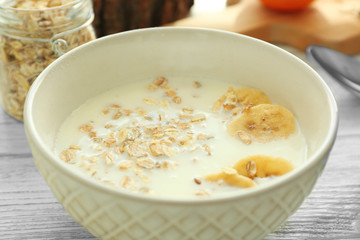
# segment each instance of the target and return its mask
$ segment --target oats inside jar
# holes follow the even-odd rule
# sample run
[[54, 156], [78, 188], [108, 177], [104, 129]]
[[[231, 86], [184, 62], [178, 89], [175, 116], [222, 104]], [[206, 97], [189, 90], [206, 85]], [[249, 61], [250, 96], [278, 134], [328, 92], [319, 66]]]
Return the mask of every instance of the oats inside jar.
[[[278, 132], [282, 133], [284, 128], [289, 128], [288, 124], [274, 126], [274, 117], [285, 111], [277, 105], [272, 105], [268, 99], [261, 95], [266, 103], [249, 103], [259, 91], [236, 88], [225, 82], [208, 79], [169, 77], [158, 78], [135, 82], [106, 92], [89, 100], [77, 109], [65, 120], [58, 133], [55, 146], [55, 152], [63, 162], [79, 174], [84, 175], [93, 180], [119, 190], [148, 195], [183, 198], [206, 198], [222, 194], [229, 194], [269, 183], [274, 179], [279, 178], [305, 161], [307, 148], [305, 140], [295, 119], [290, 133], [283, 137], [278, 137]], [[253, 116], [258, 117], [260, 121], [251, 120]], [[240, 124], [245, 121], [245, 128]], [[254, 111], [257, 115], [251, 115]]]

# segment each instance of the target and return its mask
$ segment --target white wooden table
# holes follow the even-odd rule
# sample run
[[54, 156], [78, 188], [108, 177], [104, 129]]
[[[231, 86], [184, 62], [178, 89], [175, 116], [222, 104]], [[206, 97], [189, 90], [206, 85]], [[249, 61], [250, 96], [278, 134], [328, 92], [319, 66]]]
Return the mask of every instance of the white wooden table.
[[[289, 218], [287, 222], [276, 231], [268, 236], [267, 239], [285, 239], [290, 240], [317, 239], [360, 239], [360, 99], [349, 93], [331, 79], [325, 79], [332, 88], [337, 99], [340, 115], [340, 124], [337, 139], [327, 165], [314, 190], [294, 215]], [[0, 239], [96, 239], [71, 218], [57, 201], [38, 172], [33, 162], [31, 152], [26, 139], [22, 123], [15, 120], [0, 110]], [[294, 52], [303, 59], [304, 53], [296, 51]], [[290, 51], [295, 51], [289, 48], [285, 48]]]

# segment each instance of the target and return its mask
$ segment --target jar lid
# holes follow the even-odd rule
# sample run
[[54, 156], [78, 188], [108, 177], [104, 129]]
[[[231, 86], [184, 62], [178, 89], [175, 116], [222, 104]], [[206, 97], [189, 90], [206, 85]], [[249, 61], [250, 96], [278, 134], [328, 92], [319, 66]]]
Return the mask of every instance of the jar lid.
[[47, 41], [57, 35], [79, 28], [92, 22], [94, 17], [93, 9], [91, 0], [77, 0], [73, 1], [67, 0], [60, 0], [56, 1], [52, 0], [19, 0], [13, 5], [14, 1], [4, 0], [0, 0], [0, 30], [2, 34], [9, 35], [13, 37], [34, 39]]

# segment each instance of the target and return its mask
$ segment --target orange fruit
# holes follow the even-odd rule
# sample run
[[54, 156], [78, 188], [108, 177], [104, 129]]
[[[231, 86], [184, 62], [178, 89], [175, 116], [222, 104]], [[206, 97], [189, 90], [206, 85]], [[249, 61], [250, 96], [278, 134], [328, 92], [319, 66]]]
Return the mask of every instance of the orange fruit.
[[263, 5], [271, 9], [279, 11], [283, 11], [287, 12], [296, 11], [304, 9], [314, 1], [315, 0], [260, 0]]

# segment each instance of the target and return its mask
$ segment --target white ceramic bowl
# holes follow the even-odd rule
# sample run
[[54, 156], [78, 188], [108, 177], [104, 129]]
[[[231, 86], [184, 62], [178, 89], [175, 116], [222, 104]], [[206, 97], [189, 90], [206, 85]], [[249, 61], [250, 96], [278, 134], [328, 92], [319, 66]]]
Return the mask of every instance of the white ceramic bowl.
[[[292, 55], [268, 43], [237, 34], [213, 30], [180, 28], [154, 28], [126, 32], [102, 38], [84, 45], [62, 56], [42, 72], [31, 88], [26, 101], [24, 117], [26, 131], [36, 165], [58, 200], [72, 217], [94, 235], [103, 239], [207, 239], [260, 239], [283, 223], [296, 210], [311, 191], [325, 165], [336, 135], [338, 119], [336, 103], [329, 89], [319, 75], [303, 62]], [[53, 154], [54, 137], [65, 118], [75, 109], [88, 99], [108, 89], [141, 79], [153, 79], [158, 76], [199, 76], [261, 89], [269, 95], [272, 100], [290, 109], [296, 117], [307, 140], [308, 148], [308, 155], [306, 163], [285, 176], [282, 180], [266, 186], [252, 189], [245, 193], [235, 193], [230, 196], [222, 196], [206, 199], [184, 200], [159, 198], [132, 194], [115, 190], [73, 173]]]

